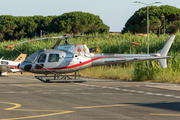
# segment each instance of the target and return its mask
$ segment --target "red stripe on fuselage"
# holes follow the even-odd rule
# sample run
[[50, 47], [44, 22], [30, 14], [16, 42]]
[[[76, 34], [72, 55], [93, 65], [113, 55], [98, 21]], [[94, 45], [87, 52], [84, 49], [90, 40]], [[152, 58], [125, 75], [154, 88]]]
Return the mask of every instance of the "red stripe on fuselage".
[[84, 62], [73, 65], [65, 67], [53, 68], [43, 68], [40, 70], [52, 70], [65, 69], [69, 69], [79, 67], [94, 61], [99, 59], [106, 58], [108, 57], [97, 57], [99, 58], [95, 58]]

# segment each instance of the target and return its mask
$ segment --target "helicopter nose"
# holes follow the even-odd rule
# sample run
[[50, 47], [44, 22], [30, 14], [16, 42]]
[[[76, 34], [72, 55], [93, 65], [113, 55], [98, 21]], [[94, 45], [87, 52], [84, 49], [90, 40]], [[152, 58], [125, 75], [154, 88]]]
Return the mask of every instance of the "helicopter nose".
[[26, 71], [30, 71], [30, 70], [32, 66], [31, 64], [26, 64], [23, 62], [24, 63], [20, 64], [19, 68]]

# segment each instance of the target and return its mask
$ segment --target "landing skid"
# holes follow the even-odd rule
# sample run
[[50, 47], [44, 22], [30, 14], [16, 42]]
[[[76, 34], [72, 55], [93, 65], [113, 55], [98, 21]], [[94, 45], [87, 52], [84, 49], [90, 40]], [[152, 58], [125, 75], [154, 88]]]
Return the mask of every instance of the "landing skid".
[[[79, 83], [86, 82], [86, 80], [81, 80], [80, 78], [80, 74], [76, 75], [76, 73], [75, 71], [75, 75], [64, 75], [54, 74], [54, 76], [36, 76], [34, 77], [41, 81], [45, 83]], [[47, 77], [51, 79], [44, 79], [42, 79], [46, 77], [47, 78]], [[79, 74], [79, 71], [78, 72]]]

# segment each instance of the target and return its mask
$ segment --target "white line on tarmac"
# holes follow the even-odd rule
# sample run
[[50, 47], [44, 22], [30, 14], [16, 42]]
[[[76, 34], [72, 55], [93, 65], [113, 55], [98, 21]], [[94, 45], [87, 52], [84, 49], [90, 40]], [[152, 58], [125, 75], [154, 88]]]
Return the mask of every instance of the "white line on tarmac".
[[153, 95], [162, 96], [164, 94], [156, 93]]
[[[102, 86], [92, 85], [87, 85], [90, 87], [100, 87], [104, 89], [106, 89], [119, 90], [128, 92], [141, 93], [139, 94], [153, 95], [162, 96], [167, 97], [171, 97], [175, 98], [180, 99], [180, 96], [166, 95], [167, 94], [154, 93], [142, 91], [138, 91], [134, 90], [124, 89], [113, 87]], [[103, 94], [114, 94], [112, 93], [100, 93]], [[84, 85], [85, 87], [85, 84], [78, 84], [80, 85]], [[88, 93], [81, 93], [84, 94], [90, 94]], [[156, 83], [151, 83], [154, 84]]]
[[153, 93], [149, 92], [144, 93], [148, 95], [153, 95]]
[[80, 93], [86, 95], [87, 94], [88, 95], [93, 93]]
[[175, 98], [180, 99], [180, 96], [172, 96]]
[[137, 93], [144, 93], [144, 91], [137, 91]]
[[173, 95], [163, 95], [166, 97], [173, 97]]
[[73, 94], [71, 93], [60, 93], [63, 94]]

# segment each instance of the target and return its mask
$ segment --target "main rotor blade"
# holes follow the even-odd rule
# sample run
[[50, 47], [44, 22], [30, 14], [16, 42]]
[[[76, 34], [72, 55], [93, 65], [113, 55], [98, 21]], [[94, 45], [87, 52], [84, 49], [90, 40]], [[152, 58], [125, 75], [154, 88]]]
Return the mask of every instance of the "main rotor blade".
[[60, 39], [64, 37], [62, 36], [58, 36], [60, 37], [48, 37], [35, 39], [25, 41], [13, 44], [5, 46], [6, 48], [10, 48], [15, 46], [16, 45], [29, 42], [34, 41], [47, 39], [54, 38], [60, 38]]
[[52, 48], [53, 50], [56, 46], [57, 44], [58, 46], [63, 39], [59, 38], [61, 39], [57, 40], [55, 44]]
[[141, 46], [141, 43], [132, 42], [118, 39], [108, 38], [103, 37], [89, 36], [73, 36], [73, 38], [81, 37], [92, 38], [96, 38], [109, 39], [120, 41], [125, 42], [132, 43], [130, 44]]

